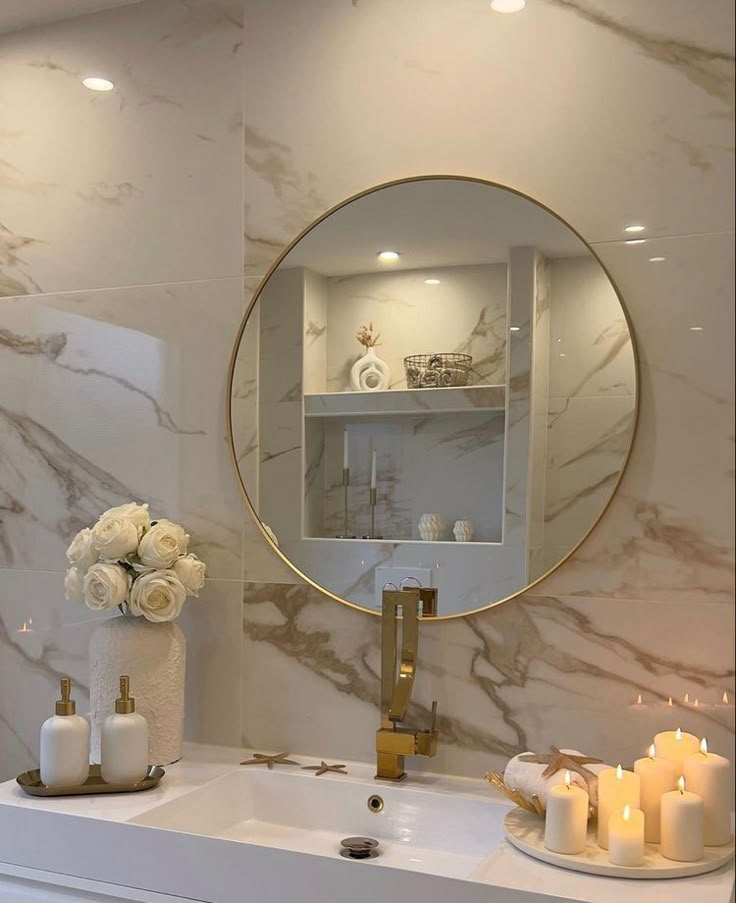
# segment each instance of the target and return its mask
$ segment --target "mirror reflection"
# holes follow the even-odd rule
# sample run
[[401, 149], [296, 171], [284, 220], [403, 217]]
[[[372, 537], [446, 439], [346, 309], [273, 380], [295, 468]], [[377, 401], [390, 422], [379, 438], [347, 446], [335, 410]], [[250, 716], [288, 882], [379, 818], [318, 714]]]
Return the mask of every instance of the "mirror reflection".
[[486, 182], [457, 178], [426, 178], [388, 185], [357, 197], [323, 218], [292, 246], [257, 293], [238, 338], [231, 380], [231, 431], [239, 474], [252, 509], [278, 540], [280, 552], [298, 572], [339, 599], [376, 611], [383, 586], [410, 577], [439, 590], [439, 616], [461, 614], [492, 604], [520, 592], [563, 561], [585, 537], [607, 506], [628, 457], [637, 410], [637, 377], [632, 336], [617, 292], [592, 251], [557, 217], [528, 198]]

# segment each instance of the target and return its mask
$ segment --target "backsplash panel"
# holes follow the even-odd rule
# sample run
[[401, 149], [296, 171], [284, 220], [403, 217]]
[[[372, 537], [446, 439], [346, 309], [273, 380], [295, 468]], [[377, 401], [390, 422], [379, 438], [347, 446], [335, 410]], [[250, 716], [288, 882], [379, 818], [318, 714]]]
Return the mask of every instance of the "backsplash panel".
[[[423, 724], [432, 698], [438, 698], [442, 747], [428, 768], [479, 775], [522, 747], [570, 742], [595, 754], [633, 757], [658, 724], [661, 700], [672, 694], [685, 724], [727, 755], [733, 755], [733, 709], [715, 705], [724, 690], [733, 693], [733, 529], [727, 500], [733, 491], [733, 139], [733, 10], [715, 0], [696, 7], [685, 0], [538, 0], [517, 17], [495, 16], [478, 0], [431, 5], [415, 0], [321, 0], [299, 5], [286, 0], [144, 0], [141, 4], [0, 37], [1, 119], [0, 340], [0, 779], [33, 765], [40, 722], [50, 711], [60, 674], [72, 673], [84, 709], [89, 614], [62, 599], [63, 550], [73, 531], [111, 503], [143, 496], [189, 526], [213, 578], [181, 618], [190, 643], [188, 730], [192, 738], [336, 756], [371, 757], [378, 686], [377, 619], [322, 599], [296, 579], [266, 544], [242, 507], [227, 453], [224, 422], [226, 365], [245, 297], [292, 237], [332, 204], [375, 183], [422, 173], [463, 173], [512, 185], [554, 208], [594, 244], [629, 306], [641, 356], [641, 413], [633, 455], [619, 492], [596, 530], [567, 563], [523, 598], [470, 618], [425, 626], [412, 720]], [[80, 71], [108, 67], [120, 90], [111, 97], [94, 97], [77, 85]], [[634, 220], [648, 224], [647, 245], [624, 246], [622, 228]], [[243, 409], [253, 411], [253, 374], [242, 376]], [[714, 708], [682, 709], [685, 691]], [[651, 712], [629, 709], [640, 690]], [[36, 617], [33, 634], [17, 631]]]

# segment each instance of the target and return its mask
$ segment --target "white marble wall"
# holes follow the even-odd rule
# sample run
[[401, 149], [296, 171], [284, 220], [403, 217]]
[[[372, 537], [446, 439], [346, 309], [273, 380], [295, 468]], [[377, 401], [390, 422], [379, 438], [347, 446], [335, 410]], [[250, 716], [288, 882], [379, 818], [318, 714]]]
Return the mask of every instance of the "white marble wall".
[[[515, 16], [498, 16], [476, 0], [429, 5], [418, 0], [320, 0], [298, 8], [286, 0], [247, 4], [246, 79], [269, 87], [251, 92], [246, 108], [246, 273], [259, 276], [289, 239], [327, 207], [368, 186], [405, 175], [441, 173], [471, 174], [515, 186], [554, 208], [593, 244], [628, 303], [642, 358], [641, 422], [632, 460], [619, 492], [599, 526], [566, 565], [519, 600], [459, 621], [427, 625], [414, 716], [421, 721], [431, 698], [439, 699], [443, 737], [439, 767], [476, 774], [523, 746], [569, 741], [601, 754], [634, 755], [661, 715], [627, 709], [640, 690], [646, 702], [690, 692], [713, 701], [733, 685], [733, 533], [724, 499], [733, 488], [732, 264], [732, 179], [733, 78], [732, 11], [714, 0], [696, 9], [684, 0], [537, 0]], [[376, 621], [291, 585], [267, 583], [246, 590], [242, 733], [252, 744], [327, 752], [370, 756], [377, 677]], [[717, 746], [732, 750], [733, 708], [678, 712], [691, 729], [711, 732]], [[645, 222], [647, 244], [625, 246], [624, 225]]]
[[[416, 173], [468, 173], [515, 186], [553, 207], [593, 243], [630, 307], [642, 358], [641, 418], [635, 449], [620, 491], [597, 529], [566, 565], [522, 598], [473, 617], [426, 626], [413, 718], [424, 719], [430, 698], [439, 699], [443, 743], [434, 767], [477, 775], [520, 747], [567, 741], [596, 752], [633, 755], [660, 716], [627, 709], [641, 689], [646, 703], [687, 691], [710, 703], [733, 686], [733, 531], [727, 498], [733, 485], [732, 10], [717, 0], [694, 5], [684, 0], [537, 0], [517, 16], [496, 16], [478, 0], [429, 5], [419, 0], [245, 1], [245, 32], [236, 0], [147, 0], [135, 6], [0, 38], [1, 171], [0, 438], [0, 770], [9, 777], [35, 757], [37, 724], [49, 708], [60, 672], [83, 680], [87, 623], [61, 599], [62, 551], [73, 529], [105, 504], [143, 495], [185, 520], [212, 566], [213, 579], [182, 619], [190, 640], [189, 733], [202, 739], [369, 757], [377, 715], [377, 620], [318, 597], [295, 580], [244, 514], [225, 449], [225, 366], [243, 299], [291, 237], [331, 204], [374, 183]], [[678, 710], [684, 726], [708, 734], [714, 748], [732, 747], [733, 709]], [[106, 67], [123, 90], [107, 97], [87, 95], [77, 84], [79, 72]], [[635, 219], [648, 224], [647, 245], [624, 246], [622, 227]], [[238, 404], [252, 411], [254, 375], [241, 371]], [[33, 638], [16, 632], [33, 608], [43, 627]], [[242, 454], [256, 455], [254, 436]]]

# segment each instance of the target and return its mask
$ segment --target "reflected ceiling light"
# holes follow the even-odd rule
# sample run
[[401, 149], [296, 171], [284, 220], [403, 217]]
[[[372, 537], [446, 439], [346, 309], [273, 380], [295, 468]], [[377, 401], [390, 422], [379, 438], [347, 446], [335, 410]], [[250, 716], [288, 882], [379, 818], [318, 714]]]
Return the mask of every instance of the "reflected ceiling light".
[[698, 332], [703, 331], [703, 327], [701, 326], [692, 326], [688, 328], [690, 329], [690, 331]]
[[501, 13], [514, 13], [522, 10], [525, 6], [527, 0], [491, 0], [490, 6], [493, 11]]
[[657, 256], [649, 258], [649, 262], [664, 262], [667, 258], [663, 256]]
[[565, 353], [560, 353], [559, 356], [561, 358], [567, 357]]
[[516, 332], [520, 331], [520, 327], [516, 326], [510, 326], [509, 329], [510, 332]]
[[399, 259], [400, 255], [397, 251], [389, 250], [378, 251], [377, 255], [378, 259], [383, 262], [393, 262]]
[[440, 280], [437, 278], [431, 277], [433, 278], [428, 278], [424, 280], [424, 284], [429, 285], [436, 285], [440, 284]]
[[646, 239], [631, 239], [624, 242], [627, 245], [637, 245], [641, 244], [646, 243]]
[[114, 85], [112, 81], [102, 77], [91, 76], [83, 78], [82, 83], [88, 89], [99, 92], [108, 92], [114, 90]]
[[625, 227], [624, 230], [627, 233], [637, 233], [645, 231], [646, 226], [639, 224], [633, 224]]

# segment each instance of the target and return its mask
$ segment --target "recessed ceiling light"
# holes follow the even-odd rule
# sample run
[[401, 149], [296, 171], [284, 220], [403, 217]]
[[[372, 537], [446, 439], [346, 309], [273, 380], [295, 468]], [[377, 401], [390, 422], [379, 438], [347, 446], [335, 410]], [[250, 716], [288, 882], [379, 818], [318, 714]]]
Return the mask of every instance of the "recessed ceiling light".
[[646, 226], [639, 224], [633, 224], [625, 227], [624, 231], [628, 233], [637, 233], [645, 231]]
[[429, 285], [436, 285], [440, 284], [440, 280], [437, 278], [428, 278], [424, 280], [424, 284]]
[[646, 239], [631, 239], [624, 242], [627, 245], [637, 245], [641, 244], [646, 243]]
[[400, 255], [397, 251], [389, 250], [384, 250], [377, 253], [378, 259], [383, 262], [391, 262], [395, 261], [399, 259]]
[[649, 258], [649, 262], [664, 262], [667, 258], [663, 256], [657, 256]]
[[514, 13], [522, 10], [525, 6], [526, 0], [491, 0], [491, 9], [500, 13]]
[[567, 357], [565, 353], [560, 353], [559, 356], [561, 358]]
[[520, 327], [516, 326], [510, 326], [509, 329], [510, 332], [516, 332], [520, 331]]
[[688, 328], [690, 329], [690, 331], [698, 332], [703, 331], [703, 327], [701, 326], [692, 326]]
[[113, 90], [114, 86], [113, 82], [105, 78], [93, 76], [83, 78], [82, 83], [88, 89], [99, 92], [108, 92]]

